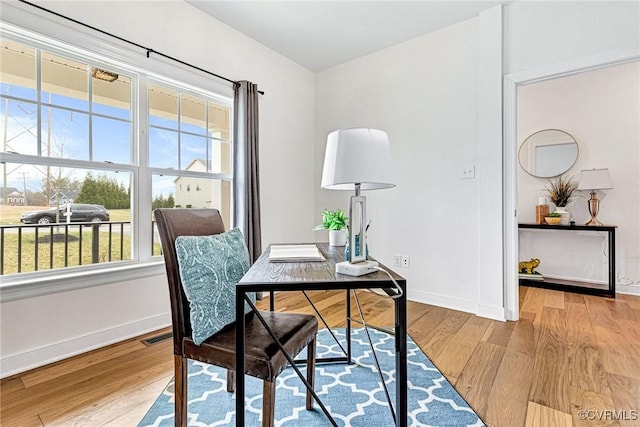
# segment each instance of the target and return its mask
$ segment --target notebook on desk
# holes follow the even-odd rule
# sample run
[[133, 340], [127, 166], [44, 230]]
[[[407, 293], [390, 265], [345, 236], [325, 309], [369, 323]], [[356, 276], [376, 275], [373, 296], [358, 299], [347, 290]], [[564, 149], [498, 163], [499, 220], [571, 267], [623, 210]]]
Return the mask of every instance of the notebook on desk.
[[293, 244], [289, 245], [272, 245], [270, 249], [269, 258], [269, 262], [314, 262], [325, 261], [324, 257], [317, 247], [313, 244], [309, 245], [300, 245]]

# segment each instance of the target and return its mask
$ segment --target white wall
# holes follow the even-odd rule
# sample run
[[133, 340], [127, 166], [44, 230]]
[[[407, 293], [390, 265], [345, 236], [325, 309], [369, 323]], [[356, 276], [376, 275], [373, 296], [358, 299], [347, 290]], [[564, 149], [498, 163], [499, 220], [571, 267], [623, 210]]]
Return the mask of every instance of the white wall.
[[[390, 137], [397, 187], [389, 190], [367, 192], [368, 216], [373, 222], [368, 234], [370, 253], [390, 267], [394, 254], [410, 255], [410, 269], [396, 269], [407, 278], [410, 299], [472, 312], [479, 312], [480, 254], [480, 212], [495, 212], [499, 230], [501, 214], [500, 191], [501, 137], [482, 143], [497, 163], [497, 181], [487, 183], [487, 191], [497, 195], [497, 204], [482, 207], [479, 197], [482, 176], [486, 163], [481, 165], [478, 110], [480, 65], [487, 66], [480, 56], [490, 57], [488, 68], [501, 60], [501, 39], [489, 36], [483, 50], [479, 50], [480, 18], [475, 18], [318, 73], [316, 83], [316, 189], [319, 185], [327, 134], [335, 129], [345, 127], [371, 127], [385, 130]], [[487, 285], [487, 294], [496, 296], [485, 301], [491, 316], [502, 319], [501, 258], [492, 267], [499, 279]], [[316, 193], [316, 218], [323, 208], [347, 208], [349, 194], [318, 189]], [[500, 67], [488, 82], [490, 94], [497, 94], [498, 114], [486, 120], [500, 125]], [[460, 180], [460, 167], [476, 165], [476, 179]], [[501, 238], [499, 233], [486, 241], [487, 246], [496, 245], [500, 254]], [[500, 12], [492, 16], [491, 32], [500, 27]]]
[[[260, 101], [260, 145], [263, 243], [313, 240], [314, 202], [312, 189], [315, 185], [314, 164], [314, 77], [312, 73], [260, 44], [181, 1], [147, 2], [71, 2], [40, 2], [47, 8], [222, 75], [237, 80], [246, 79], [255, 82], [265, 94]], [[159, 275], [143, 279], [3, 303], [0, 307], [2, 328], [1, 332], [2, 376], [6, 375], [164, 326], [170, 323], [167, 287], [163, 269], [158, 269]], [[14, 21], [45, 33], [54, 31], [54, 25], [41, 24], [29, 16], [35, 9], [20, 5], [24, 12], [16, 16], [6, 2], [2, 7], [2, 19], [15, 17]]]
[[[618, 226], [616, 233], [616, 269], [618, 277], [617, 290], [624, 292], [640, 293], [640, 288], [623, 286], [626, 282], [640, 283], [640, 62], [637, 61], [520, 87], [518, 91], [518, 143], [522, 142], [530, 133], [547, 128], [562, 129], [574, 136], [579, 145], [579, 155], [576, 163], [565, 175], [579, 181], [581, 169], [608, 168], [614, 188], [600, 193], [601, 206], [598, 218], [604, 223]], [[540, 258], [542, 263], [538, 270], [548, 276], [608, 283], [608, 259], [606, 233], [543, 233], [520, 230], [520, 259]], [[544, 187], [550, 180], [533, 177], [518, 167], [518, 209], [520, 222], [534, 222], [537, 195], [545, 195]], [[576, 223], [583, 224], [590, 218], [586, 200], [589, 194], [581, 194], [568, 206]]]
[[505, 73], [512, 73], [589, 55], [640, 43], [640, 2], [634, 1], [516, 1], [505, 7], [505, 44], [506, 48]]

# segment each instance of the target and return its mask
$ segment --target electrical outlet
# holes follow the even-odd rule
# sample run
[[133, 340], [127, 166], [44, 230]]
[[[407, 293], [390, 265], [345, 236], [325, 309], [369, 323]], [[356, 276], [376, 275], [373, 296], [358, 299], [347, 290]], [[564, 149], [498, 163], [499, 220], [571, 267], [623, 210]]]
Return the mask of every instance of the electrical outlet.
[[407, 255], [402, 255], [401, 258], [401, 264], [400, 266], [404, 268], [409, 268], [410, 266], [410, 257]]
[[471, 166], [461, 167], [460, 170], [460, 179], [474, 179], [475, 177], [475, 165], [469, 165]]

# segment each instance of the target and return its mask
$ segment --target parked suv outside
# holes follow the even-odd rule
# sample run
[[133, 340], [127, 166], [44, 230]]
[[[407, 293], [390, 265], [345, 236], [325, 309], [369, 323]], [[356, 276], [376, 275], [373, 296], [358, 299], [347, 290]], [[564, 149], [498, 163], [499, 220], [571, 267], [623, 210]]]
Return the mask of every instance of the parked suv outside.
[[[70, 204], [71, 222], [88, 222], [99, 223], [105, 221], [109, 221], [110, 217], [109, 213], [105, 207], [101, 205], [87, 204]], [[51, 208], [53, 209], [26, 212], [22, 214], [20, 219], [21, 223], [42, 224], [56, 223], [56, 208]], [[66, 222], [66, 218], [64, 215], [67, 211], [67, 204], [59, 208], [59, 221], [62, 223]]]

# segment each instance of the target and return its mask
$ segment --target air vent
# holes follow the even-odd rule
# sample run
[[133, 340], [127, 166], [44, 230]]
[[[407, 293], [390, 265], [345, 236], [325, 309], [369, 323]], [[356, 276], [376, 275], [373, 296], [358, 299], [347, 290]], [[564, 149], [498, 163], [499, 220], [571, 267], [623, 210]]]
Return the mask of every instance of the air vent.
[[147, 346], [151, 346], [158, 343], [169, 339], [172, 338], [172, 334], [173, 333], [170, 332], [163, 334], [143, 340], [141, 340], [142, 343]]

